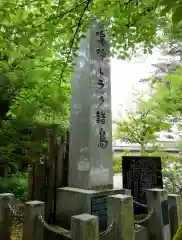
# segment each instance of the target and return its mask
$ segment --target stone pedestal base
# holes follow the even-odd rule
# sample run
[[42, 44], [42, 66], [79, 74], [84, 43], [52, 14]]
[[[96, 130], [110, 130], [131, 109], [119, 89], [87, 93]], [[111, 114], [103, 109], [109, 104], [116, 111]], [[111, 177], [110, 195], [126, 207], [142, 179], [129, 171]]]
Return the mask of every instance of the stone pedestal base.
[[99, 225], [100, 231], [106, 230], [107, 226], [107, 197], [113, 195], [118, 194], [122, 194], [131, 195], [130, 190], [124, 189], [113, 189], [95, 190], [77, 189], [79, 188], [63, 187], [65, 188], [61, 188], [57, 189], [56, 210], [56, 224], [58, 224], [62, 227], [68, 229], [72, 228], [71, 227], [71, 216], [86, 213], [98, 216], [99, 218]]

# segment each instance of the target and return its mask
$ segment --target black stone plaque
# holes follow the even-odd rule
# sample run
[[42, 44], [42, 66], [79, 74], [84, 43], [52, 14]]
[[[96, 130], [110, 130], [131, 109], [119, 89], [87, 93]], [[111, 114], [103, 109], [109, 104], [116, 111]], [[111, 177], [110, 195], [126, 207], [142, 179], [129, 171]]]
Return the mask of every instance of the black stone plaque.
[[[160, 157], [155, 157], [149, 156], [143, 157], [145, 156], [124, 156], [122, 159], [122, 166], [123, 184], [123, 188], [126, 189], [131, 189], [131, 193], [135, 201], [136, 201], [142, 204], [146, 204], [147, 203], [146, 198], [146, 189], [157, 188], [163, 188], [162, 174], [161, 159]], [[147, 209], [134, 203], [134, 210], [135, 214], [145, 214], [147, 213]]]
[[107, 197], [103, 196], [101, 197], [93, 197], [91, 200], [91, 214], [97, 216], [98, 216], [99, 220], [99, 230], [102, 231], [106, 230], [107, 226]]
[[167, 200], [165, 200], [161, 202], [162, 216], [163, 221], [163, 225], [165, 226], [169, 224], [169, 215], [168, 208], [168, 204]]

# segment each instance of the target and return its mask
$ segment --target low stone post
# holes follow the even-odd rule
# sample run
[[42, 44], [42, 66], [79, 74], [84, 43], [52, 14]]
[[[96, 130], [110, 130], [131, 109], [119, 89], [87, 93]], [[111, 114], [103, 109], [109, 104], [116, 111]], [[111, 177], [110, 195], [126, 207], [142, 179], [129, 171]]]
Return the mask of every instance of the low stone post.
[[99, 240], [99, 227], [98, 218], [99, 217], [88, 214], [82, 214], [74, 216], [71, 219], [71, 239], [74, 240]]
[[148, 225], [149, 239], [152, 240], [171, 240], [170, 228], [169, 219], [168, 206], [167, 195], [164, 189], [155, 189], [151, 189], [147, 190], [147, 203], [149, 211], [153, 210], [153, 214], [151, 216], [148, 220]]
[[8, 206], [8, 205], [12, 205], [12, 204], [14, 200], [14, 195], [10, 193], [3, 193], [5, 194], [0, 194], [0, 240], [10, 240], [11, 238], [12, 219], [12, 214]]
[[120, 240], [134, 240], [134, 225], [133, 206], [133, 198], [134, 197], [125, 195], [119, 194], [117, 195], [109, 196], [108, 199], [108, 225], [112, 224], [113, 220], [114, 222], [112, 229], [109, 234], [109, 239]]
[[44, 217], [45, 206], [44, 202], [38, 201], [30, 201], [25, 203], [24, 217], [23, 234], [23, 240], [43, 240], [44, 236], [44, 227], [42, 223], [38, 219], [38, 214], [42, 215]]
[[180, 204], [181, 199], [180, 195], [174, 194], [168, 194], [168, 199], [169, 211], [170, 225], [171, 235], [171, 239], [173, 238], [180, 224], [182, 224], [182, 215], [181, 202]]

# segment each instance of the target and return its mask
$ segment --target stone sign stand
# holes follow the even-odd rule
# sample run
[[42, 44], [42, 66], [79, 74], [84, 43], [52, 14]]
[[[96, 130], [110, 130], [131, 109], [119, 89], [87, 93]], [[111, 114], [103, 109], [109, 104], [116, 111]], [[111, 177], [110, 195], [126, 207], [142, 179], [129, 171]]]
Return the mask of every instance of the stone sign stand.
[[182, 224], [182, 212], [181, 203], [181, 199], [180, 195], [174, 194], [168, 194], [169, 213], [170, 223], [171, 235], [171, 239], [173, 238], [180, 224]]
[[38, 214], [41, 214], [44, 218], [45, 204], [46, 203], [39, 201], [30, 201], [25, 203], [24, 217], [23, 234], [23, 240], [43, 240], [44, 238], [43, 231], [44, 233], [44, 227], [38, 220]]
[[14, 195], [10, 193], [3, 193], [5, 194], [0, 194], [0, 230], [1, 228], [0, 240], [10, 240], [11, 238], [12, 218], [12, 213], [11, 213], [8, 205], [11, 205], [13, 203], [14, 199]]
[[112, 224], [112, 220], [114, 223], [112, 230], [109, 234], [110, 239], [119, 240], [134, 240], [134, 226], [133, 207], [133, 197], [125, 195], [120, 194], [116, 195], [110, 196], [108, 198], [108, 224]]
[[72, 217], [71, 222], [71, 239], [74, 240], [99, 240], [99, 238], [98, 217], [88, 214], [79, 214], [81, 215], [74, 216]]
[[149, 218], [148, 223], [148, 227], [149, 239], [152, 240], [171, 240], [170, 226], [169, 219], [168, 204], [166, 191], [162, 189], [150, 189], [148, 190], [147, 191], [147, 203], [149, 211], [153, 210], [153, 215]]

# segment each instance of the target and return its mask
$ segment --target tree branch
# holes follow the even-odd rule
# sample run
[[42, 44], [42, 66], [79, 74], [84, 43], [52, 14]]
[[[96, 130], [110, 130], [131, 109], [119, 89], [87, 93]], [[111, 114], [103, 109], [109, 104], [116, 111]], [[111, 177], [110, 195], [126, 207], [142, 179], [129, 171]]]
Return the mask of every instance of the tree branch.
[[148, 7], [142, 12], [138, 14], [137, 20], [133, 22], [131, 22], [127, 24], [126, 24], [122, 27], [123, 28], [119, 30], [114, 34], [111, 36], [116, 36], [126, 28], [134, 27], [139, 21], [138, 17], [142, 17], [146, 16], [151, 12], [156, 9], [157, 5], [154, 7], [155, 6]]
[[[86, 7], [85, 5], [84, 10], [79, 19], [79, 22], [78, 22], [76, 30], [72, 39], [70, 43], [69, 53], [68, 54], [64, 65], [60, 76], [60, 83], [61, 85], [61, 81], [65, 70], [67, 66], [68, 62], [72, 49], [74, 42], [76, 38], [78, 32], [81, 25], [81, 22], [83, 17], [89, 6], [92, 1], [93, 0], [88, 0], [86, 1], [85, 1], [77, 5], [76, 6], [65, 13], [64, 14], [63, 13], [61, 17], [65, 16], [65, 14], [67, 14], [73, 11], [77, 8], [81, 6], [82, 4], [86, 3]], [[42, 86], [42, 90], [47, 86], [48, 86], [53, 82], [48, 82], [48, 83]], [[38, 25], [39, 26], [44, 23], [40, 23], [42, 24]], [[48, 20], [47, 18], [46, 22]]]
[[81, 22], [83, 17], [85, 13], [89, 7], [89, 6], [92, 1], [93, 0], [87, 0], [87, 3], [83, 11], [83, 12], [80, 17], [78, 22], [76, 30], [70, 44], [70, 48], [68, 53], [67, 58], [62, 70], [60, 77], [60, 84], [62, 79], [66, 66], [67, 68], [68, 61], [73, 47], [74, 43], [75, 40], [78, 32], [81, 26]]
[[11, 10], [16, 10], [16, 9], [24, 7], [34, 2], [37, 2], [37, 0], [32, 0], [30, 1], [25, 3], [17, 6], [18, 7], [16, 7]]
[[176, 186], [180, 192], [181, 194], [182, 192], [182, 187], [178, 186], [175, 182], [171, 177], [168, 177], [169, 179], [172, 183], [172, 184]]
[[[131, 113], [130, 115], [129, 112], [126, 110], [128, 114], [128, 117], [129, 115], [136, 124], [136, 120]], [[141, 139], [141, 137], [136, 131], [136, 136], [137, 134], [138, 139]], [[140, 142], [136, 141], [141, 144], [141, 140]]]
[[49, 17], [43, 22], [38, 25], [35, 26], [37, 27], [41, 26], [41, 25], [46, 23], [47, 22], [51, 20], [53, 20], [57, 18], [61, 18], [66, 17], [64, 16], [70, 13], [75, 10], [83, 4], [86, 3], [88, 3], [88, 0], [82, 2], [81, 3], [76, 5], [76, 6], [65, 12], [63, 14], [51, 16]]
[[137, 143], [141, 144], [141, 141], [137, 139], [133, 133], [129, 128], [127, 124], [124, 122], [123, 123], [127, 129], [129, 134], [130, 134], [130, 135]]

